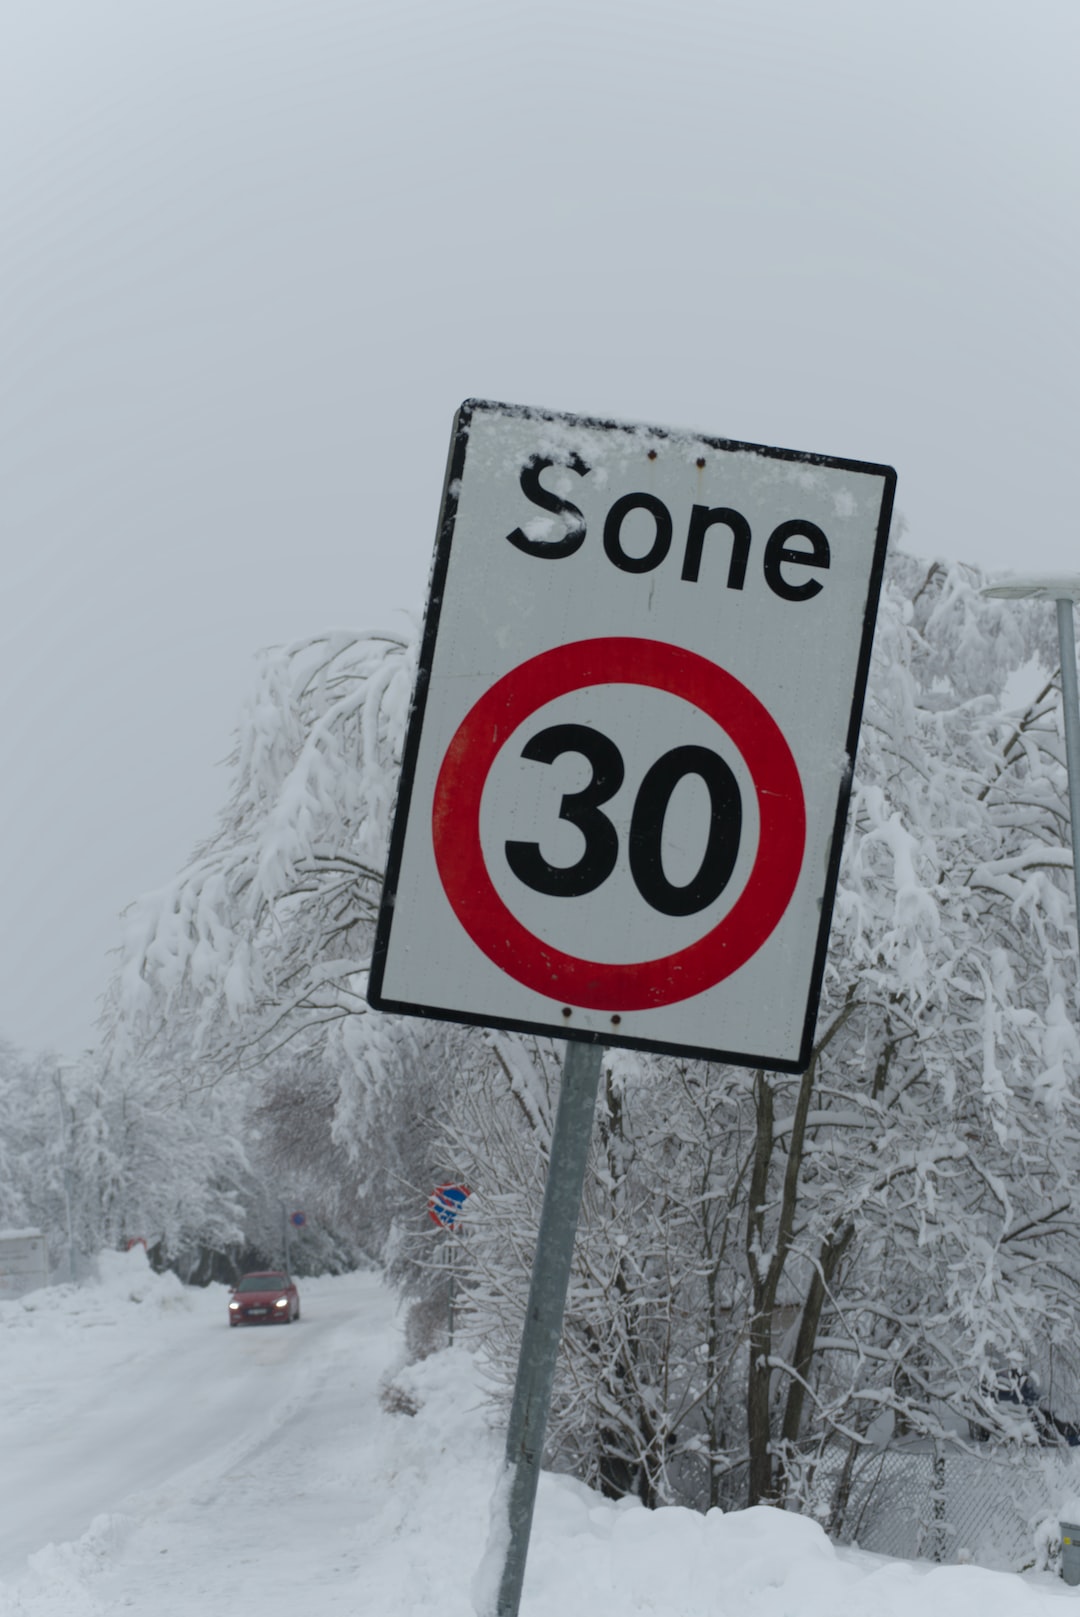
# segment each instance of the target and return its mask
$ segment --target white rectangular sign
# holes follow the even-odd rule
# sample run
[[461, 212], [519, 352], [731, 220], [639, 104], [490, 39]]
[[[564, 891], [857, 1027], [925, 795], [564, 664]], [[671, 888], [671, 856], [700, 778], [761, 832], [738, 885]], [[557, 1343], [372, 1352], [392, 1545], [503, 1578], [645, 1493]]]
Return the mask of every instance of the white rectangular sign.
[[408, 734], [368, 998], [382, 1009], [798, 1071], [809, 1059], [895, 483], [890, 467], [471, 400], [455, 422], [414, 707]]

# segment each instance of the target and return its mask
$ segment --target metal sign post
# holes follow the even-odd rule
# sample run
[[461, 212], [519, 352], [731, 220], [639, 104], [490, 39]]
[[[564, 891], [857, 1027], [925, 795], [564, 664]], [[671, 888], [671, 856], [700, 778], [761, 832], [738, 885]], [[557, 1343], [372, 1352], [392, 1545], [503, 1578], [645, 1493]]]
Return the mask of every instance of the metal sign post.
[[604, 1049], [601, 1045], [567, 1044], [514, 1394], [507, 1433], [506, 1462], [510, 1477], [508, 1504], [508, 1543], [494, 1611], [496, 1617], [517, 1617], [575, 1240]]
[[445, 1233], [449, 1244], [445, 1247], [448, 1278], [448, 1340], [450, 1347], [454, 1345], [456, 1285], [454, 1250], [454, 1237], [460, 1234], [459, 1218], [471, 1192], [468, 1186], [455, 1183], [444, 1183], [436, 1187], [429, 1198], [427, 1210], [429, 1218]]

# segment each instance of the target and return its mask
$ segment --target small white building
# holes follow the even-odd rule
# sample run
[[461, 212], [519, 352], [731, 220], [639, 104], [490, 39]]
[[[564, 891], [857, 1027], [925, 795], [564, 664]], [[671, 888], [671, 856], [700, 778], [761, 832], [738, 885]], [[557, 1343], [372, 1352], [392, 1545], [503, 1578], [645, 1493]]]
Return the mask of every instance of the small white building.
[[0, 1300], [9, 1300], [48, 1285], [48, 1263], [45, 1238], [41, 1231], [36, 1229], [0, 1230]]

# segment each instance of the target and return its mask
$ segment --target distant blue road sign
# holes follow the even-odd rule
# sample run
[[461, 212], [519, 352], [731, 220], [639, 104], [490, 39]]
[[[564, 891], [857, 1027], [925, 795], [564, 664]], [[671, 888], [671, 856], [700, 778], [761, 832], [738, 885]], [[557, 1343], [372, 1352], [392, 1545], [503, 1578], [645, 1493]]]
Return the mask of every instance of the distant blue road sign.
[[446, 1183], [437, 1187], [429, 1198], [428, 1207], [428, 1215], [438, 1225], [447, 1229], [453, 1229], [466, 1199], [471, 1193], [469, 1187], [461, 1184]]
[[297, 1228], [302, 1227], [306, 1222], [306, 1215], [300, 1211], [294, 1211], [290, 1217], [290, 1222]]

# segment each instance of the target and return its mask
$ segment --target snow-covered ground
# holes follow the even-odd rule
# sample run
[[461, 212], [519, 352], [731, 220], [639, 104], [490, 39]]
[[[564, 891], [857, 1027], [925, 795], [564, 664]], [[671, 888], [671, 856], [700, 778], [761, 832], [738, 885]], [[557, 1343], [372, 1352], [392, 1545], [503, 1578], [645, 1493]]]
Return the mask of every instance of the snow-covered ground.
[[[394, 1300], [373, 1273], [309, 1281], [302, 1285], [303, 1320], [290, 1328], [228, 1330], [225, 1289], [191, 1290], [151, 1273], [140, 1251], [102, 1257], [100, 1283], [51, 1289], [0, 1307], [0, 1617], [92, 1617], [121, 1612], [176, 1617], [258, 1612], [293, 1617], [472, 1617], [471, 1584], [485, 1546], [489, 1503], [501, 1455], [467, 1356], [457, 1348], [405, 1369]], [[703, 1517], [678, 1508], [649, 1513], [632, 1502], [607, 1502], [569, 1479], [542, 1477], [521, 1617], [948, 1617], [1041, 1617], [1080, 1595], [1046, 1572], [1016, 1576], [968, 1566], [935, 1567], [835, 1549], [812, 1521], [766, 1509]]]

